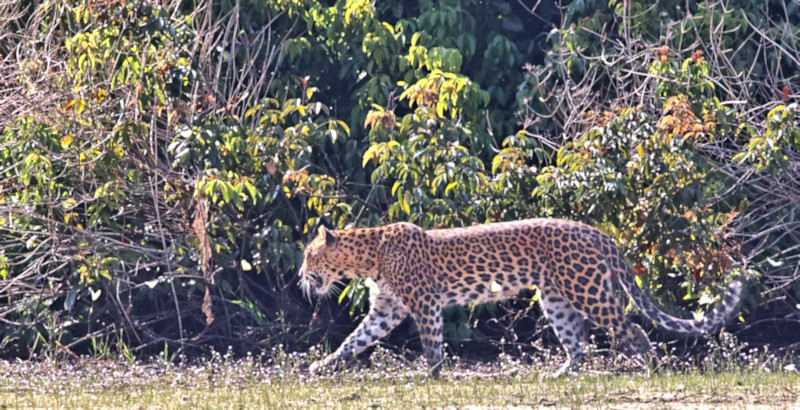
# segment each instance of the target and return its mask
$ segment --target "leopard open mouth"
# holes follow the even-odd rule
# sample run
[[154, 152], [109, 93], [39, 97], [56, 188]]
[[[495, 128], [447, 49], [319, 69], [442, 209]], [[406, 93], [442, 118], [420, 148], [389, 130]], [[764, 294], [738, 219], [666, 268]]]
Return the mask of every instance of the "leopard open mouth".
[[319, 275], [310, 272], [304, 274], [301, 279], [299, 284], [305, 296], [310, 299], [311, 295], [311, 291], [312, 287], [313, 287], [317, 295], [324, 293], [323, 291], [325, 283], [324, 279]]
[[320, 276], [314, 273], [309, 273], [307, 276], [307, 280], [311, 285], [312, 283], [314, 287], [318, 289], [322, 288], [324, 284], [324, 279]]

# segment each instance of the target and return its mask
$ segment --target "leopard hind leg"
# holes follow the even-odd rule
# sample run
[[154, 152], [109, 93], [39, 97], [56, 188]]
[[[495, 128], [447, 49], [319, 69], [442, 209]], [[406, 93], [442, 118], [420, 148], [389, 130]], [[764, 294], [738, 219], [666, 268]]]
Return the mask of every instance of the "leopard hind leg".
[[575, 293], [570, 300], [574, 308], [584, 313], [596, 324], [604, 329], [612, 338], [619, 352], [630, 358], [640, 357], [642, 364], [647, 364], [651, 356], [652, 348], [648, 337], [641, 327], [633, 322], [625, 313], [622, 301], [614, 296], [614, 287], [610, 278], [608, 265], [601, 259], [600, 263], [594, 268], [577, 273], [581, 276], [586, 277], [589, 281], [582, 293]]
[[618, 332], [614, 333], [616, 345], [621, 352], [626, 356], [638, 362], [649, 375], [651, 361], [653, 360], [652, 349], [649, 339], [644, 331], [638, 324], [634, 323], [626, 316], [626, 320], [621, 322]]

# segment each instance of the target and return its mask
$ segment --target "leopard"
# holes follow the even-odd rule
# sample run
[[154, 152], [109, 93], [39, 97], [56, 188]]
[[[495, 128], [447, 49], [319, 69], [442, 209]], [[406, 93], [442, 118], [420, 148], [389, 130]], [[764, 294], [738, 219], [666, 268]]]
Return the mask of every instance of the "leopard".
[[552, 377], [557, 377], [578, 371], [586, 353], [587, 319], [609, 335], [619, 352], [629, 357], [649, 358], [654, 350], [646, 333], [626, 312], [627, 295], [641, 314], [653, 323], [656, 329], [682, 337], [701, 337], [722, 327], [741, 299], [742, 281], [732, 280], [718, 306], [700, 317], [681, 318], [666, 313], [654, 303], [636, 281], [635, 276], [612, 237], [585, 223], [562, 219], [539, 218], [523, 220], [489, 223], [457, 228], [424, 230], [415, 224], [400, 222], [377, 227], [333, 230], [320, 226], [317, 235], [306, 245], [298, 282], [306, 296], [328, 294], [336, 283], [355, 278], [366, 278], [376, 291], [370, 291], [369, 307], [364, 319], [334, 352], [309, 366], [309, 371], [313, 373], [350, 364], [356, 356], [384, 337], [409, 315], [415, 321], [430, 376], [439, 377], [443, 355], [443, 309], [452, 305], [480, 304], [514, 297], [524, 290], [535, 288], [543, 313], [566, 353], [566, 360]]

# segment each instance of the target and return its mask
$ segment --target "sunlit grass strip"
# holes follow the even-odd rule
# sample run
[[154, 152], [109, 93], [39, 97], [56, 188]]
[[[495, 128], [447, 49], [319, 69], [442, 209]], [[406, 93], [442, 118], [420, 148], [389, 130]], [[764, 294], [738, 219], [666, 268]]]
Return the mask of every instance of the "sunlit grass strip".
[[500, 406], [528, 406], [637, 405], [667, 403], [734, 406], [763, 405], [790, 407], [798, 405], [798, 377], [794, 374], [755, 372], [738, 373], [653, 376], [647, 379], [636, 375], [615, 376], [605, 375], [590, 375], [552, 380], [542, 379], [535, 373], [521, 377], [473, 378], [462, 380], [431, 380], [417, 376], [369, 380], [349, 375], [344, 377], [307, 379], [297, 374], [282, 378], [251, 379], [229, 378], [209, 379], [207, 374], [194, 375], [183, 372], [174, 372], [126, 384], [117, 382], [110, 386], [99, 380], [40, 380], [41, 385], [23, 389], [5, 386], [0, 396], [3, 404], [12, 407], [128, 407], [132, 406], [159, 407], [225, 408], [278, 407], [381, 407]]
[[10, 407], [60, 407], [231, 408], [276, 407], [293, 408], [344, 408], [379, 407], [383, 408], [489, 406], [657, 406], [688, 405], [720, 407], [767, 406], [771, 408], [788, 408], [800, 406], [800, 378], [792, 368], [778, 363], [758, 363], [722, 371], [660, 371], [648, 377], [641, 373], [618, 374], [589, 369], [587, 373], [554, 380], [547, 377], [554, 364], [533, 365], [501, 360], [489, 365], [451, 365], [440, 380], [430, 380], [413, 363], [385, 362], [369, 369], [358, 368], [328, 375], [310, 377], [302, 370], [304, 358], [295, 356], [278, 360], [248, 358], [240, 359], [218, 356], [193, 365], [175, 365], [156, 360], [149, 364], [132, 364], [121, 361], [88, 361], [78, 364], [43, 362], [0, 363], [0, 404]]

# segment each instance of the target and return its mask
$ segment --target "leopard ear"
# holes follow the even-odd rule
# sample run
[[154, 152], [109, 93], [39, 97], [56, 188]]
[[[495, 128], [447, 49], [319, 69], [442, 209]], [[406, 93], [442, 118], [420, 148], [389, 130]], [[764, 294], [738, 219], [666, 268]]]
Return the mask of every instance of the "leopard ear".
[[338, 241], [338, 235], [336, 234], [332, 231], [325, 229], [324, 226], [321, 226], [319, 231], [325, 240], [326, 246], [330, 247], [335, 246]]

